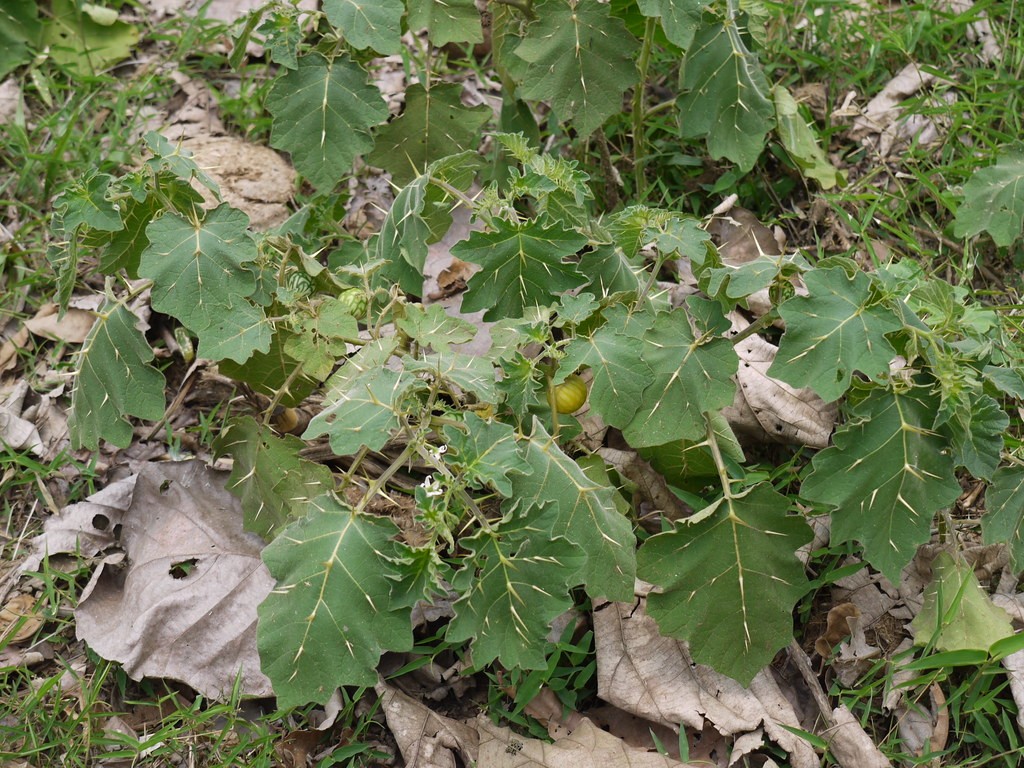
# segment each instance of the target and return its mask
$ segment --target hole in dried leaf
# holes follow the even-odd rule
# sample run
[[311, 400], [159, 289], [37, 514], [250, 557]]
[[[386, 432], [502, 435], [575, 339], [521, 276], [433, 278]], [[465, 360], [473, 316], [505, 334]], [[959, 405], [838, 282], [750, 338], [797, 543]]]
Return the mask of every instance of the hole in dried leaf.
[[101, 531], [106, 531], [110, 523], [109, 519], [106, 515], [98, 514], [93, 517], [92, 522], [93, 527]]
[[169, 575], [175, 579], [183, 579], [189, 576], [195, 568], [198, 562], [197, 558], [190, 558], [190, 559], [173, 563], [169, 569]]

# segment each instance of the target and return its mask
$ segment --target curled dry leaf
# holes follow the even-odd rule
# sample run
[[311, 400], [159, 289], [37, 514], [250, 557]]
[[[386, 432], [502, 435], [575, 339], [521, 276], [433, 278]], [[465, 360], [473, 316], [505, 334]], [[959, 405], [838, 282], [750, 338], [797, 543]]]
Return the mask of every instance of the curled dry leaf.
[[851, 634], [850, 619], [856, 619], [861, 616], [861, 612], [857, 605], [852, 603], [842, 603], [830, 609], [827, 615], [826, 630], [815, 641], [814, 646], [817, 653], [821, 656], [827, 658], [832, 655], [832, 649], [839, 643]]
[[33, 596], [26, 594], [21, 594], [10, 599], [0, 610], [0, 647], [20, 643], [30, 638], [43, 623], [42, 618], [36, 610], [36, 600]]
[[[738, 436], [756, 442], [769, 442], [804, 445], [821, 449], [827, 447], [838, 415], [838, 406], [834, 403], [826, 403], [809, 388], [796, 389], [767, 375], [778, 351], [778, 347], [753, 334], [734, 347], [741, 361], [736, 374], [737, 391], [734, 403], [722, 411]], [[734, 328], [738, 331], [743, 329], [747, 324], [734, 315]]]
[[131, 503], [121, 518], [120, 544], [127, 555], [123, 567], [103, 566], [95, 573], [76, 611], [77, 635], [104, 658], [119, 661], [132, 678], [161, 677], [182, 681], [212, 700], [230, 695], [237, 676], [242, 694], [250, 696], [271, 696], [270, 682], [261, 672], [256, 645], [256, 610], [275, 584], [260, 558], [262, 539], [243, 530], [240, 502], [225, 489], [226, 474], [215, 472], [199, 462], [145, 464], [137, 477]]
[[[938, 78], [933, 73], [925, 71], [915, 63], [910, 63], [892, 78], [886, 85], [868, 104], [861, 115], [855, 119], [849, 134], [850, 138], [875, 147], [881, 156], [887, 156], [900, 147], [914, 140], [921, 145], [927, 145], [943, 139], [942, 129], [933, 119], [914, 114], [904, 117], [900, 104], [920, 91], [933, 85]], [[950, 91], [937, 98], [947, 103], [955, 99], [955, 95]]]
[[682, 763], [662, 755], [631, 747], [616, 737], [602, 730], [585, 717], [572, 733], [551, 743], [519, 736], [508, 729], [493, 725], [487, 717], [480, 715], [476, 721], [480, 739], [478, 765], [490, 768], [697, 768], [689, 763]]
[[470, 725], [437, 714], [418, 701], [396, 689], [380, 682], [376, 687], [389, 728], [394, 736], [407, 766], [418, 768], [454, 768], [459, 765], [472, 765], [477, 758], [478, 738], [476, 730]]
[[677, 730], [682, 726], [701, 731], [707, 718], [720, 733], [727, 735], [749, 733], [763, 727], [769, 738], [789, 753], [793, 768], [815, 768], [819, 763], [812, 747], [784, 727], [800, 728], [801, 724], [794, 710], [768, 670], [759, 672], [748, 689], [706, 666], [694, 664], [684, 643], [661, 635], [655, 622], [645, 614], [644, 607], [612, 602], [594, 611], [594, 628], [598, 670], [598, 696], [624, 710]]
[[20, 572], [37, 571], [45, 557], [58, 554], [77, 553], [88, 558], [94, 557], [116, 544], [124, 513], [131, 505], [137, 478], [133, 475], [111, 484], [81, 502], [65, 506], [59, 515], [47, 518], [42, 533], [32, 541], [33, 551], [20, 566]]
[[833, 757], [842, 768], [891, 768], [891, 764], [879, 750], [849, 709], [845, 705], [835, 708], [832, 713], [833, 723], [823, 735], [829, 741], [829, 749]]

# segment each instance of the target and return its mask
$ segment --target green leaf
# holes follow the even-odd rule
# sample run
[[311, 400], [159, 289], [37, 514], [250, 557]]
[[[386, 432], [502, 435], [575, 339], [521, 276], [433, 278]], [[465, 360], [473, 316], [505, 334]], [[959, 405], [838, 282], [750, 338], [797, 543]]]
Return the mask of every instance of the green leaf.
[[1021, 236], [1024, 226], [1024, 145], [1016, 145], [999, 154], [994, 165], [976, 171], [963, 187], [964, 201], [956, 212], [954, 232], [957, 237], [964, 238], [975, 236], [986, 230], [998, 246], [1008, 246]]
[[630, 292], [639, 294], [642, 285], [641, 276], [645, 274], [641, 267], [634, 265], [621, 248], [611, 244], [603, 244], [595, 247], [592, 251], [581, 254], [579, 271], [589, 279], [589, 285], [602, 297], [607, 297], [617, 293], [625, 293]]
[[772, 90], [777, 125], [776, 131], [783, 146], [790, 155], [805, 177], [816, 179], [824, 190], [830, 189], [838, 184], [841, 178], [839, 172], [827, 159], [812, 128], [805, 122], [799, 110], [797, 102], [786, 88], [777, 84]]
[[579, 569], [585, 557], [581, 550], [563, 538], [550, 535], [553, 514], [550, 510], [545, 514], [515, 519], [501, 524], [495, 532], [483, 530], [471, 539], [459, 540], [471, 553], [462, 569], [454, 576], [453, 587], [463, 595], [454, 603], [455, 616], [447, 627], [446, 640], [457, 643], [473, 638], [472, 651], [474, 666], [481, 667], [496, 659], [508, 669], [541, 669], [547, 667], [546, 640], [552, 621], [573, 606], [567, 590], [578, 582]]
[[419, 304], [410, 304], [405, 306], [405, 314], [395, 320], [398, 328], [421, 345], [439, 352], [447, 352], [451, 344], [462, 344], [470, 341], [476, 336], [477, 330], [476, 326], [460, 317], [449, 316], [441, 304], [433, 304], [426, 306]]
[[101, 438], [120, 448], [128, 447], [133, 437], [129, 416], [156, 421], [164, 415], [164, 376], [149, 364], [154, 355], [139, 328], [140, 319], [119, 303], [100, 312], [79, 353], [69, 421], [72, 444], [97, 451]]
[[849, 388], [853, 374], [856, 370], [877, 383], [888, 380], [889, 364], [897, 353], [884, 335], [900, 329], [903, 325], [894, 311], [873, 301], [870, 278], [862, 272], [855, 272], [852, 281], [841, 267], [808, 271], [803, 277], [809, 296], [793, 296], [778, 309], [786, 324], [786, 331], [768, 375], [798, 388], [810, 387], [826, 402], [836, 401]]
[[[271, 10], [267, 18], [259, 27], [257, 31], [263, 38], [262, 43], [272, 61], [289, 69], [297, 69], [299, 48], [303, 36], [303, 25], [298, 18], [299, 12], [297, 8], [281, 5]], [[232, 63], [234, 69], [240, 65]], [[253, 13], [259, 13], [258, 9]]]
[[558, 222], [569, 228], [587, 226], [592, 220], [585, 203], [594, 197], [588, 185], [589, 175], [578, 169], [578, 163], [552, 154], [539, 152], [523, 134], [499, 133], [494, 137], [522, 168], [510, 168], [505, 193], [508, 198], [533, 197], [533, 207], [536, 211], [536, 220], [546, 226]]
[[521, 515], [533, 509], [543, 509], [550, 505], [556, 511], [549, 530], [550, 537], [563, 537], [586, 553], [586, 562], [582, 568], [582, 578], [591, 597], [604, 596], [611, 600], [631, 600], [634, 586], [636, 541], [631, 524], [616, 508], [613, 489], [589, 479], [575, 462], [564, 453], [538, 420], [534, 419], [532, 436], [523, 443], [523, 457], [533, 470], [529, 475], [514, 475], [512, 482], [515, 507]]
[[641, 249], [652, 240], [649, 230], [663, 231], [670, 221], [677, 217], [673, 212], [641, 205], [635, 205], [626, 208], [612, 215], [609, 221], [609, 229], [615, 242], [623, 251], [627, 259], [635, 259]]
[[911, 623], [916, 645], [930, 645], [941, 651], [987, 650], [996, 642], [1013, 635], [1014, 631], [1007, 612], [994, 605], [979, 583], [972, 566], [959, 558], [955, 560], [946, 552], [939, 552], [932, 565], [934, 579], [924, 592], [924, 604]]
[[[143, 137], [147, 148], [155, 155], [145, 162], [156, 177], [166, 172], [189, 184], [195, 179], [219, 196], [219, 188], [214, 179], [201, 169], [195, 161], [192, 152], [183, 147], [180, 140], [174, 144], [156, 131], [149, 131]], [[136, 200], [142, 200], [142, 195], [136, 195]]]
[[316, 380], [322, 380], [330, 374], [338, 360], [346, 355], [348, 340], [358, 339], [359, 329], [357, 321], [349, 312], [349, 305], [337, 298], [326, 298], [309, 314], [301, 318], [296, 325], [296, 333], [284, 340], [284, 353], [302, 363], [304, 372]]
[[744, 171], [750, 170], [761, 153], [767, 132], [773, 127], [774, 109], [770, 100], [768, 83], [755, 55], [745, 46], [738, 18], [731, 17], [725, 22], [701, 26], [687, 51], [680, 75], [680, 93], [677, 104], [683, 138], [706, 137], [709, 154], [716, 159], [724, 157], [736, 163]]
[[605, 311], [606, 321], [604, 325], [584, 336], [578, 336], [567, 347], [565, 356], [560, 362], [556, 384], [582, 366], [589, 366], [593, 373], [589, 399], [590, 407], [609, 425], [621, 428], [629, 424], [641, 405], [643, 392], [651, 381], [653, 374], [649, 366], [642, 360], [640, 339], [653, 322], [653, 317], [646, 314], [631, 314], [621, 305]]
[[477, 356], [449, 351], [445, 353], [434, 353], [425, 355], [419, 360], [406, 360], [406, 370], [411, 373], [420, 372], [429, 374], [432, 378], [445, 380], [458, 388], [452, 394], [470, 393], [476, 396], [480, 402], [495, 403], [499, 399], [494, 366], [489, 359]]
[[128, 57], [140, 37], [139, 28], [120, 20], [108, 25], [99, 24], [82, 11], [73, 0], [52, 0], [49, 21], [44, 27], [42, 44], [47, 48], [50, 57], [77, 76], [95, 75], [109, 66]]
[[332, 450], [339, 455], [355, 454], [363, 445], [372, 450], [380, 450], [401, 425], [400, 417], [403, 412], [403, 399], [410, 388], [423, 385], [408, 373], [394, 371], [383, 366], [394, 347], [394, 341], [387, 343], [368, 344], [354, 356], [328, 381], [325, 408], [311, 420], [308, 428], [302, 437], [308, 439], [324, 434], [328, 434]]
[[430, 164], [424, 173], [399, 192], [382, 224], [380, 233], [375, 240], [375, 257], [389, 262], [386, 275], [399, 284], [408, 295], [417, 296], [422, 295], [423, 271], [428, 251], [427, 244], [439, 241], [447, 232], [451, 223], [451, 194], [431, 181], [436, 180], [460, 190], [468, 187], [472, 181], [478, 164], [477, 153], [467, 151], [438, 160]]
[[996, 400], [986, 395], [977, 394], [968, 398], [962, 407], [957, 408], [946, 424], [951, 434], [954, 453], [954, 464], [962, 466], [976, 478], [989, 479], [998, 467], [1004, 445], [1003, 435], [1009, 424], [1009, 418]]
[[1019, 372], [1010, 368], [990, 365], [986, 365], [982, 372], [984, 377], [1001, 392], [1019, 399], [1024, 399], [1024, 376]]
[[832, 517], [833, 542], [861, 541], [868, 561], [895, 583], [920, 544], [928, 540], [935, 512], [954, 502], [961, 492], [946, 437], [931, 430], [938, 402], [937, 397], [918, 389], [900, 393], [876, 389], [852, 409], [850, 421], [835, 432], [832, 446], [813, 456], [813, 471], [804, 481], [800, 493], [805, 499], [835, 507]]
[[411, 30], [426, 29], [432, 46], [440, 48], [452, 42], [482, 43], [484, 39], [480, 14], [476, 7], [474, 0], [407, 0], [408, 12], [408, 25]]
[[60, 212], [65, 230], [70, 232], [82, 225], [107, 232], [113, 232], [121, 229], [123, 225], [119, 208], [107, 196], [113, 178], [108, 174], [100, 174], [92, 173], [85, 180], [72, 183], [54, 202], [54, 209]]
[[718, 297], [724, 288], [724, 295], [731, 299], [739, 299], [768, 288], [780, 278], [784, 279], [811, 269], [811, 266], [800, 253], [784, 255], [761, 255], [753, 260], [737, 265], [724, 264], [720, 267], [714, 267], [708, 270], [707, 294]]
[[638, 0], [639, 9], [644, 16], [660, 18], [661, 24], [667, 38], [674, 44], [686, 50], [692, 42], [696, 31], [700, 24], [704, 9], [710, 4], [711, 0]]
[[706, 430], [704, 415], [732, 404], [736, 387], [731, 378], [738, 370], [738, 359], [731, 342], [723, 338], [704, 339], [695, 337], [688, 312], [682, 307], [671, 312], [659, 314], [642, 339], [642, 358], [651, 371], [650, 384], [644, 391], [642, 401], [636, 415], [623, 430], [623, 435], [631, 446], [640, 447], [658, 445], [682, 438], [699, 438]]
[[259, 252], [248, 232], [248, 216], [224, 203], [199, 220], [191, 220], [175, 213], [167, 213], [152, 222], [145, 231], [150, 243], [141, 255], [139, 274], [153, 280], [152, 305], [154, 309], [174, 316], [200, 338], [199, 356], [217, 360], [227, 357], [242, 363], [256, 350], [269, 351], [271, 332], [263, 310], [246, 300], [256, 289], [255, 275], [243, 266], [256, 260]]
[[529, 475], [534, 468], [522, 458], [519, 452], [515, 430], [510, 426], [494, 421], [485, 421], [468, 411], [464, 420], [465, 431], [455, 426], [446, 426], [444, 430], [449, 450], [445, 461], [463, 476], [467, 482], [481, 488], [489, 485], [506, 498], [511, 497], [513, 492], [510, 474]]
[[412, 648], [411, 608], [394, 608], [390, 597], [399, 573], [394, 560], [398, 553], [393, 537], [399, 532], [392, 522], [365, 514], [357, 514], [331, 494], [311, 501], [309, 515], [290, 525], [263, 550], [262, 558], [279, 585], [259, 607], [257, 638], [263, 671], [271, 679], [279, 707], [288, 708], [311, 702], [324, 704], [340, 685], [373, 686], [377, 680], [376, 668], [383, 651], [406, 651]]
[[1016, 465], [998, 468], [985, 495], [986, 511], [982, 521], [983, 539], [986, 544], [1005, 543], [1009, 546], [1011, 556], [1017, 570], [1024, 568], [1024, 467]]
[[200, 209], [203, 198], [189, 184], [165, 171], [160, 173], [154, 181], [155, 188], [139, 200], [134, 195], [119, 201], [124, 226], [118, 231], [110, 233], [100, 232], [88, 232], [84, 239], [84, 245], [100, 249], [99, 271], [109, 275], [123, 269], [132, 279], [137, 278], [142, 253], [150, 245], [146, 230], [149, 223], [160, 213], [164, 211], [166, 202], [170, 203], [176, 211], [187, 214]]
[[36, 0], [7, 0], [0, 9], [0, 79], [5, 78], [11, 71], [24, 64], [31, 62], [33, 57], [32, 49], [38, 47], [43, 27], [38, 17], [38, 10]]
[[397, 53], [401, 50], [401, 20], [404, 10], [402, 0], [373, 0], [369, 3], [365, 0], [323, 0], [323, 10], [329, 22], [340, 31], [346, 42], [357, 49], [371, 48], [379, 53], [387, 55]]
[[637, 72], [632, 59], [639, 45], [620, 20], [611, 16], [607, 6], [596, 2], [579, 3], [572, 0], [542, 0], [533, 7], [537, 18], [528, 27], [525, 36], [515, 49], [515, 55], [529, 64], [521, 80], [519, 93], [523, 98], [549, 101], [561, 120], [571, 120], [580, 136], [588, 136], [601, 126], [608, 117], [621, 111], [623, 94], [637, 82]]
[[638, 553], [638, 575], [663, 589], [648, 596], [647, 613], [656, 620], [663, 634], [688, 641], [694, 659], [747, 685], [793, 637], [793, 607], [810, 587], [795, 551], [812, 539], [812, 531], [801, 518], [787, 514], [789, 500], [762, 482], [740, 496], [726, 498], [711, 515], [697, 523], [677, 522], [673, 530], [649, 538]]
[[309, 54], [299, 59], [298, 67], [276, 80], [267, 97], [266, 105], [273, 118], [271, 146], [290, 152], [295, 168], [321, 192], [330, 191], [350, 169], [355, 158], [371, 150], [374, 143], [367, 130], [387, 119], [388, 111], [380, 92], [367, 83], [367, 73], [357, 64], [343, 55], [329, 61], [318, 54]]
[[406, 92], [405, 105], [401, 115], [376, 132], [376, 146], [366, 158], [367, 163], [389, 171], [395, 184], [402, 187], [424, 172], [431, 162], [475, 147], [480, 128], [490, 119], [492, 113], [489, 107], [482, 105], [471, 108], [463, 107], [461, 100], [462, 86], [458, 84], [435, 84], [428, 90], [418, 83], [409, 86]]
[[[283, 327], [278, 327], [271, 339], [269, 349], [265, 352], [257, 351], [243, 363], [237, 363], [230, 360], [223, 360], [217, 365], [221, 374], [249, 385], [257, 392], [272, 398], [280, 396], [280, 404], [287, 407], [293, 407], [302, 402], [318, 385], [319, 381], [302, 374], [292, 376], [300, 363], [285, 352], [285, 347], [295, 334]], [[280, 391], [288, 383], [287, 392]]]
[[497, 221], [497, 231], [488, 233], [475, 232], [452, 248], [451, 253], [460, 259], [481, 265], [483, 269], [470, 278], [462, 306], [463, 313], [485, 309], [484, 319], [489, 321], [509, 317], [521, 316], [526, 308], [551, 302], [559, 293], [579, 286], [584, 280], [574, 265], [563, 260], [574, 254], [586, 244], [586, 238], [578, 233], [553, 227], [546, 229], [531, 223], [515, 224]]
[[282, 528], [297, 517], [297, 513], [305, 514], [312, 500], [332, 490], [334, 485], [332, 473], [328, 467], [300, 458], [299, 452], [306, 444], [294, 436], [277, 437], [269, 426], [261, 424], [249, 416], [231, 418], [212, 445], [217, 456], [230, 455], [234, 461], [227, 488], [242, 501], [245, 528], [269, 540]]

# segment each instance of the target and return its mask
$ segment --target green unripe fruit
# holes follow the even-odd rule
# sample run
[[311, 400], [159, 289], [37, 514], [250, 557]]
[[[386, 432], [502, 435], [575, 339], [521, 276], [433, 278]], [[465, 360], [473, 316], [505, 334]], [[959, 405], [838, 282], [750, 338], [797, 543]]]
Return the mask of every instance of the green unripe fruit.
[[358, 288], [352, 288], [342, 291], [338, 298], [341, 305], [348, 313], [357, 318], [365, 316], [368, 306], [368, 301], [364, 292]]
[[581, 408], [587, 399], [588, 393], [587, 385], [579, 375], [573, 374], [566, 378], [564, 382], [555, 386], [554, 393], [556, 409], [561, 414], [570, 414]]

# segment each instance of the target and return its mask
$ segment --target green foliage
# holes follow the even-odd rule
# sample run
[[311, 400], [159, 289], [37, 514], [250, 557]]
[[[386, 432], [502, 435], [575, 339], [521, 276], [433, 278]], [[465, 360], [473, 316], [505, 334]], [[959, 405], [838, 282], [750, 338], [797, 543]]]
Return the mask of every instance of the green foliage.
[[957, 211], [955, 225], [956, 236], [962, 238], [975, 236], [984, 231], [988, 232], [998, 246], [1008, 246], [1024, 234], [1024, 194], [1021, 190], [1024, 183], [1024, 147], [1015, 146], [999, 154], [994, 165], [976, 171], [963, 189], [964, 201]]
[[385, 120], [388, 114], [385, 104], [378, 91], [367, 83], [367, 73], [347, 56], [341, 56], [329, 60], [318, 54], [310, 53], [300, 58], [296, 69], [285, 74], [276, 81], [267, 99], [267, 108], [274, 117], [271, 145], [289, 152], [297, 170], [319, 189], [326, 191], [334, 187], [351, 166], [356, 157], [373, 149], [373, 140], [367, 131]]
[[98, 449], [101, 438], [123, 448], [129, 445], [133, 434], [128, 416], [150, 420], [160, 419], [164, 410], [164, 378], [149, 362], [154, 354], [138, 328], [139, 319], [122, 304], [114, 304], [101, 311], [80, 352], [69, 420], [69, 429], [80, 445], [94, 450]]
[[300, 458], [298, 453], [304, 443], [292, 436], [277, 437], [268, 426], [260, 424], [250, 417], [237, 417], [228, 422], [214, 442], [214, 450], [219, 455], [230, 455], [234, 460], [228, 488], [240, 498], [245, 516], [245, 528], [270, 539], [292, 520], [296, 510], [301, 509], [333, 488], [332, 474], [327, 467]]
[[324, 704], [338, 686], [351, 684], [369, 686], [376, 684], [376, 665], [384, 650], [403, 651], [413, 647], [409, 606], [392, 605], [393, 581], [400, 577], [396, 564], [399, 553], [394, 537], [397, 530], [392, 522], [353, 510], [329, 494], [307, 503], [305, 517], [289, 526], [263, 551], [263, 559], [279, 586], [260, 606], [258, 642], [265, 672], [272, 679], [279, 706], [288, 707], [314, 701]]
[[[450, 591], [455, 614], [444, 635], [450, 644], [467, 644], [475, 664], [542, 670], [548, 666], [550, 622], [588, 597], [632, 601], [637, 576], [658, 586], [647, 605], [664, 633], [689, 643], [694, 657], [746, 683], [793, 639], [792, 609], [811, 587], [795, 552], [811, 538], [805, 515], [831, 511], [833, 542], [861, 546], [872, 564], [894, 581], [960, 491], [959, 473], [990, 480], [985, 539], [1010, 541], [1016, 562], [1022, 562], [1020, 444], [1006, 435], [1024, 388], [1019, 372], [1024, 356], [1007, 315], [974, 302], [969, 291], [895, 262], [867, 272], [852, 260], [792, 252], [735, 263], [716, 252], [705, 219], [640, 201], [612, 211], [601, 191], [629, 161], [639, 190], [648, 137], [679, 146], [679, 137], [703, 139], [711, 155], [751, 169], [772, 135], [803, 175], [826, 189], [842, 182], [787, 89], [770, 83], [757, 53], [764, 39], [754, 6], [699, 0], [626, 0], [613, 4], [559, 0], [495, 4], [492, 42], [507, 109], [499, 122], [487, 107], [463, 107], [461, 86], [439, 81], [440, 54], [429, 45], [406, 54], [420, 81], [407, 89], [404, 111], [392, 120], [366, 64], [374, 54], [399, 51], [403, 29], [426, 30], [432, 46], [483, 39], [473, 0], [366, 3], [331, 0], [305, 40], [295, 10], [280, 5], [250, 18], [242, 35], [262, 36], [280, 69], [267, 96], [274, 146], [288, 152], [304, 180], [302, 212], [272, 234], [252, 232], [246, 215], [223, 202], [206, 205], [192, 185], [218, 190], [186, 151], [154, 133], [146, 138], [151, 157], [133, 170], [85, 173], [55, 199], [51, 252], [63, 308], [87, 264], [107, 278], [108, 300], [78, 358], [70, 428], [75, 446], [127, 445], [134, 420], [162, 418], [164, 377], [150, 364], [162, 334], [146, 334], [128, 307], [148, 288], [159, 322], [198, 339], [198, 354], [249, 388], [246, 406], [263, 412], [235, 417], [222, 428], [214, 450], [233, 459], [232, 490], [241, 497], [248, 527], [271, 540], [263, 556], [279, 586], [260, 608], [259, 648], [282, 706], [326, 701], [339, 685], [374, 685], [380, 654], [412, 647], [411, 606]], [[779, 382], [839, 404], [841, 425], [823, 450], [788, 451], [776, 466], [732, 432], [743, 337], [770, 334], [779, 351], [758, 370], [787, 397]], [[959, 237], [987, 231], [1002, 245], [1020, 234], [1015, 154], [1007, 154], [966, 186], [956, 228]], [[470, 217], [469, 233], [449, 250], [474, 267], [460, 310], [483, 313], [492, 347], [471, 357], [455, 346], [487, 337], [473, 324], [423, 297], [428, 246], [449, 236], [455, 208]], [[610, 426], [620, 452], [637, 451], [660, 481], [698, 511], [638, 543], [635, 510], [649, 503], [635, 478], [594, 451], [591, 416]], [[378, 234], [354, 243], [337, 226], [348, 177], [365, 164], [388, 170], [397, 190]], [[652, 50], [678, 66], [678, 121], [647, 121]], [[268, 426], [284, 407], [301, 405], [312, 418], [301, 437], [279, 436]], [[377, 515], [388, 494], [414, 509], [414, 535]], [[568, 380], [586, 397], [589, 416], [560, 414], [557, 387]], [[308, 441], [325, 436], [342, 474], [303, 458]], [[769, 311], [738, 337], [732, 318], [766, 294]], [[689, 270], [703, 295], [682, 297], [665, 282]], [[531, 133], [493, 132], [512, 115], [530, 117]], [[530, 110], [545, 99], [553, 116], [539, 129]], [[587, 162], [589, 146], [609, 167]]]
[[[717, 669], [729, 668], [731, 675], [745, 686], [793, 637], [792, 611], [795, 604], [806, 592], [808, 587], [804, 569], [793, 553], [811, 539], [811, 530], [801, 519], [788, 515], [789, 501], [763, 482], [737, 495], [727, 495], [710, 514], [701, 514], [699, 522], [678, 522], [673, 530], [649, 538], [639, 550], [639, 575], [663, 589], [648, 597], [648, 610], [664, 634], [688, 638], [694, 659]], [[722, 605], [732, 606], [728, 612], [721, 609]]]
[[960, 492], [948, 446], [948, 437], [931, 429], [937, 403], [924, 386], [907, 391], [876, 389], [850, 411], [850, 421], [836, 432], [833, 445], [816, 455], [812, 462], [813, 470], [803, 483], [801, 496], [833, 507], [832, 539], [837, 542], [856, 540], [863, 543], [868, 561], [897, 584], [900, 571], [929, 536], [935, 513], [954, 502]]
[[536, 16], [513, 53], [527, 64], [522, 73], [521, 96], [528, 99], [549, 99], [561, 120], [571, 120], [581, 135], [590, 135], [609, 117], [620, 110], [622, 94], [636, 83], [636, 72], [631, 59], [638, 48], [622, 23], [611, 16], [607, 5], [596, 3], [581, 3], [570, 0], [540, 0], [535, 10]]
[[408, 86], [405, 96], [405, 105], [402, 115], [377, 131], [375, 148], [367, 157], [367, 161], [389, 171], [395, 184], [404, 186], [423, 173], [431, 162], [474, 147], [480, 129], [491, 117], [490, 109], [485, 106], [466, 108], [461, 105], [461, 86], [454, 84], [437, 84], [427, 90], [419, 83]]

